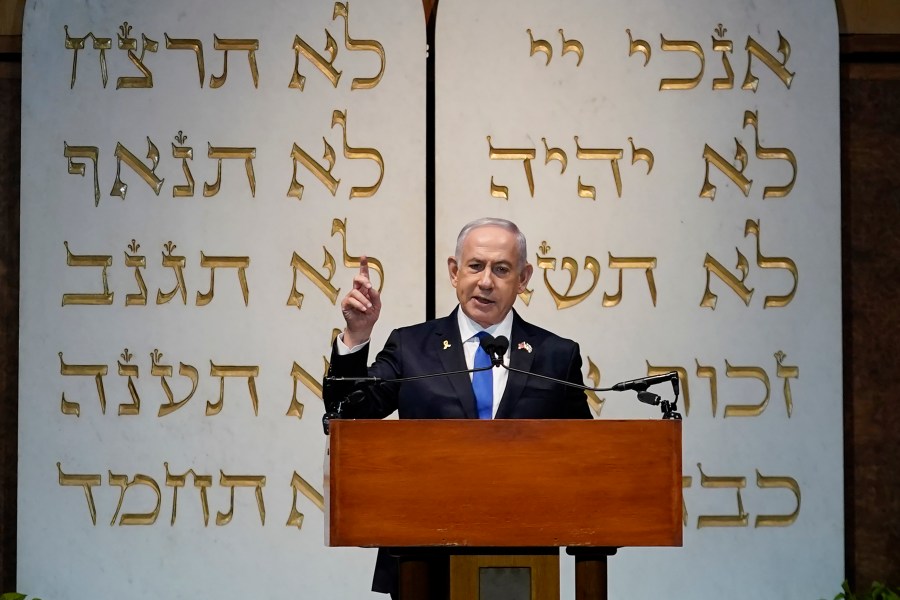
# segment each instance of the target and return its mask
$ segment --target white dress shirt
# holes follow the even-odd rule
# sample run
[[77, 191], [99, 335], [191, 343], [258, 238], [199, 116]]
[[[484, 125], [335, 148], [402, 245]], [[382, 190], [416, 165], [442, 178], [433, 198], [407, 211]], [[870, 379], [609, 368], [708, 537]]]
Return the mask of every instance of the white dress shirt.
[[[513, 317], [513, 312], [510, 310], [504, 319], [499, 323], [485, 329], [467, 316], [460, 308], [457, 312], [460, 336], [463, 341], [463, 346], [467, 368], [473, 370], [476, 351], [481, 343], [477, 335], [480, 331], [486, 331], [490, 336], [497, 337], [503, 336], [510, 340]], [[508, 380], [508, 371], [502, 367], [496, 367], [492, 370], [493, 382], [493, 397], [492, 418], [495, 417]], [[503, 358], [503, 364], [509, 365], [510, 349], [508, 346]], [[469, 374], [471, 379], [474, 374]]]

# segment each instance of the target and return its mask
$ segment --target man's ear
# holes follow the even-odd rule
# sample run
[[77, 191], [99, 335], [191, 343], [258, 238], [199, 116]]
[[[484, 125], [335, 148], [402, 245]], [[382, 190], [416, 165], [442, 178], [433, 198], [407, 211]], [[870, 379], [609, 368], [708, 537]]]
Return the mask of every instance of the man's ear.
[[527, 288], [527, 286], [533, 274], [533, 266], [528, 262], [519, 277], [518, 293], [520, 294], [524, 292]]
[[451, 256], [447, 258], [448, 271], [451, 284], [455, 289], [457, 287], [458, 279], [458, 272], [459, 266], [455, 256]]

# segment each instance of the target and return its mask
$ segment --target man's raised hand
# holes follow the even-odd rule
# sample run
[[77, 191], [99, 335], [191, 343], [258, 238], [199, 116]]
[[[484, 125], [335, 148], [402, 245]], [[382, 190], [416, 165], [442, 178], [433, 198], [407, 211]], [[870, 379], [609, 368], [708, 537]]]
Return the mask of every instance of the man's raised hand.
[[380, 294], [370, 281], [367, 257], [361, 255], [359, 271], [353, 280], [353, 287], [342, 300], [341, 305], [342, 313], [346, 323], [343, 338], [344, 344], [351, 348], [368, 340], [380, 314], [381, 306]]

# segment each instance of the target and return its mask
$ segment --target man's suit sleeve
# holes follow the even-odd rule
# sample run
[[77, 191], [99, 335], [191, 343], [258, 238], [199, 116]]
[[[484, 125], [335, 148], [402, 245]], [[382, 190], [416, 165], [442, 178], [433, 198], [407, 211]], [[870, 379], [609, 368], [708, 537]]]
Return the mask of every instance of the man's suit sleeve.
[[[388, 383], [364, 384], [359, 387], [353, 384], [330, 384], [326, 383], [323, 387], [323, 399], [328, 409], [333, 409], [337, 402], [356, 390], [362, 391], [362, 396], [356, 394], [352, 400], [343, 407], [343, 414], [348, 418], [369, 418], [378, 419], [386, 417], [397, 409], [399, 384]], [[371, 367], [367, 367], [369, 345], [359, 351], [344, 355], [338, 354], [336, 344], [333, 343], [328, 375], [343, 377], [376, 377], [388, 380], [402, 377], [402, 370], [399, 358], [400, 354], [401, 334], [395, 329], [389, 337], [384, 348], [378, 355]]]
[[[593, 418], [590, 410], [585, 391], [576, 388], [565, 386], [566, 410], [566, 418], [577, 419], [589, 419]], [[584, 385], [584, 380], [581, 372], [582, 362], [579, 345], [575, 342], [570, 361], [566, 381], [580, 385]]]

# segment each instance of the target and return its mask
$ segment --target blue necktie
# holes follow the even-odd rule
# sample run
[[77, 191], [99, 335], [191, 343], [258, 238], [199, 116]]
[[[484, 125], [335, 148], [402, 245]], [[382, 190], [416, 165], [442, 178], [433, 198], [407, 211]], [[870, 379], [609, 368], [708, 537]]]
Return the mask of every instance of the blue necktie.
[[[492, 370], [485, 370], [473, 374], [472, 384], [475, 397], [477, 410], [479, 419], [492, 419], [493, 397], [493, 381]], [[479, 368], [491, 366], [491, 358], [479, 344], [474, 357], [474, 368]], [[475, 335], [479, 340], [488, 333], [482, 331]]]

